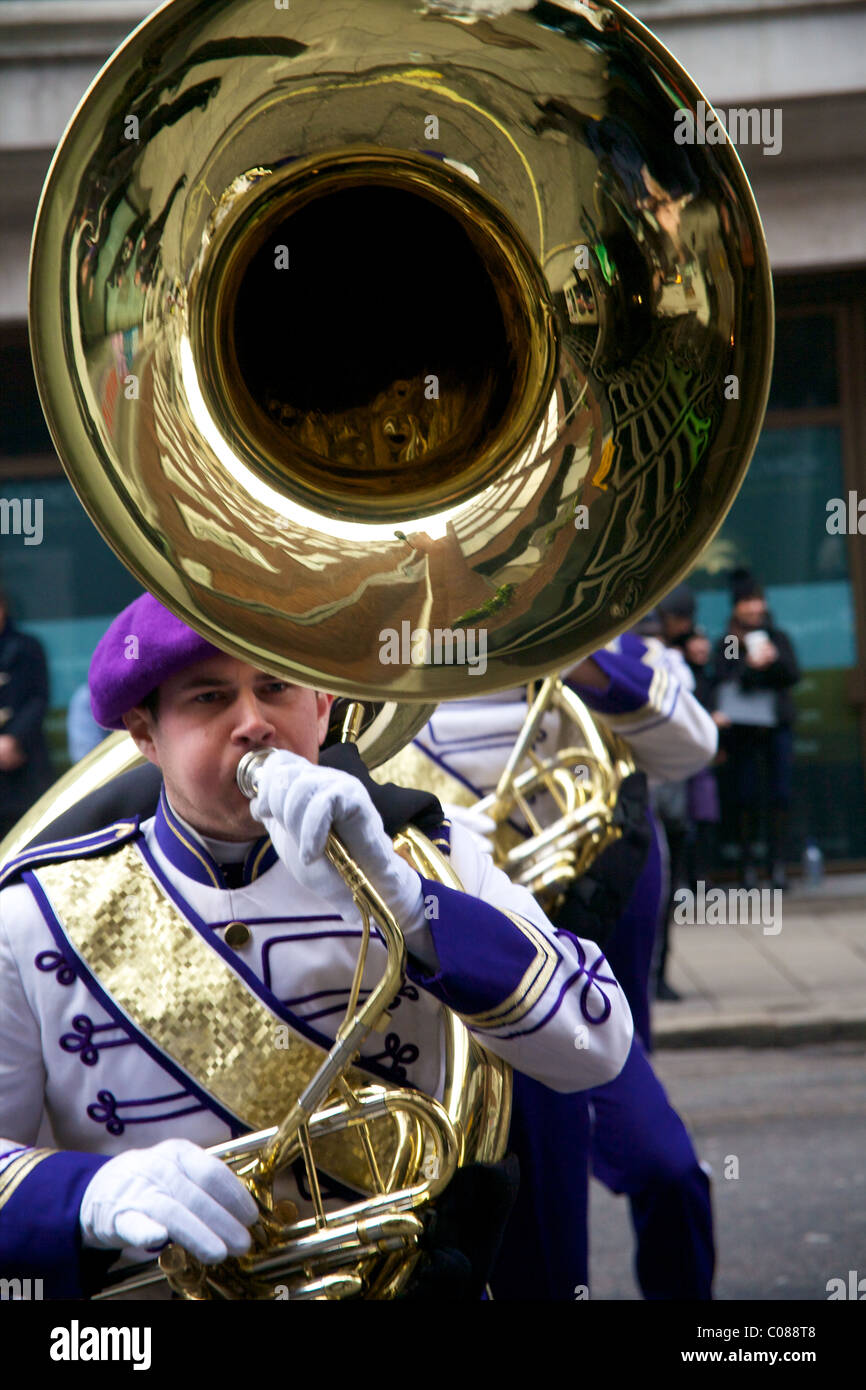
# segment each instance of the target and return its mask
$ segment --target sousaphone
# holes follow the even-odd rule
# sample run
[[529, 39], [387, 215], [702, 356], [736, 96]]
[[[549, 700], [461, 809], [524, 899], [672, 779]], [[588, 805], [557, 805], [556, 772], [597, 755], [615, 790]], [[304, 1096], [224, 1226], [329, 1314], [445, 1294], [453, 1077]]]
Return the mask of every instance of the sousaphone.
[[704, 100], [696, 85], [647, 29], [617, 4], [419, 4], [417, 0], [291, 0], [170, 0], [128, 38], [85, 95], [53, 160], [39, 211], [32, 252], [31, 333], [39, 390], [57, 449], [82, 503], [108, 543], [145, 587], [222, 650], [291, 681], [414, 711], [377, 742], [376, 760], [396, 750], [428, 702], [504, 688], [568, 666], [626, 628], [684, 576], [721, 524], [745, 475], [765, 410], [772, 351], [772, 294], [766, 247], [753, 197], [733, 146], [677, 144], [677, 111]]

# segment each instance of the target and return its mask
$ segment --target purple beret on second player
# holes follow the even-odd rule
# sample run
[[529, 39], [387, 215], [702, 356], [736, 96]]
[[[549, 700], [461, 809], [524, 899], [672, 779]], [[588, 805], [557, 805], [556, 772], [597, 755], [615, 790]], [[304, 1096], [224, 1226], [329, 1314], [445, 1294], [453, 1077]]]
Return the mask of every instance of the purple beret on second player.
[[143, 594], [117, 616], [96, 647], [89, 670], [89, 683], [93, 716], [103, 728], [120, 730], [124, 727], [122, 716], [148, 696], [159, 685], [188, 666], [220, 654], [219, 650], [180, 620], [149, 594]]

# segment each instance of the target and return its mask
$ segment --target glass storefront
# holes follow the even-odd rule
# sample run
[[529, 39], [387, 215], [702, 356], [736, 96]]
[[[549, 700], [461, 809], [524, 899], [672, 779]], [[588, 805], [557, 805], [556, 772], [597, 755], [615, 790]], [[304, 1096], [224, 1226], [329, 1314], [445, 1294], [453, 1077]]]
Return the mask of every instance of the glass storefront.
[[728, 631], [731, 606], [728, 576], [739, 565], [750, 569], [764, 586], [774, 625], [784, 630], [793, 642], [804, 678], [796, 689], [795, 788], [789, 851], [796, 855], [810, 838], [819, 845], [828, 861], [866, 857], [866, 790], [857, 713], [849, 698], [850, 676], [857, 663], [855, 595], [850, 574], [848, 536], [828, 531], [828, 501], [848, 498], [843, 469], [843, 422], [840, 406], [836, 321], [832, 315], [813, 312], [779, 319], [775, 366], [767, 420], [744, 485], [723, 526], [689, 580], [698, 595], [699, 620], [713, 641]]

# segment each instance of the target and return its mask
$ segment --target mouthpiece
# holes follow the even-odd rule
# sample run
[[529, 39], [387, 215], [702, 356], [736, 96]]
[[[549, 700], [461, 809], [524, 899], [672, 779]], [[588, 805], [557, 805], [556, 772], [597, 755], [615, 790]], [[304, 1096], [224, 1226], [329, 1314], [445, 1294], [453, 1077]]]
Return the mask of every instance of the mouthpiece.
[[252, 799], [257, 795], [258, 787], [258, 772], [263, 763], [275, 750], [271, 749], [259, 749], [245, 754], [239, 762], [236, 774], [237, 783], [241, 791], [248, 799]]

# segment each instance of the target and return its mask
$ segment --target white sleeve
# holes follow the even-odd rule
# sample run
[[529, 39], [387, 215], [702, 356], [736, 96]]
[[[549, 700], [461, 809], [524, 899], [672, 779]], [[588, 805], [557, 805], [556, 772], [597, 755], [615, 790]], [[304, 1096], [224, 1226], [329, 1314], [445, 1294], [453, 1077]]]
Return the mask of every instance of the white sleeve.
[[718, 746], [718, 729], [712, 718], [695, 697], [681, 686], [672, 691], [672, 698], [666, 715], [656, 722], [650, 721], [643, 727], [636, 727], [627, 732], [623, 729], [617, 729], [629, 742], [637, 769], [644, 771], [652, 781], [678, 781], [691, 777], [713, 760]]
[[451, 862], [463, 885], [464, 894], [441, 891], [439, 917], [429, 923], [441, 969], [431, 991], [457, 1011], [480, 1042], [517, 1069], [557, 1091], [572, 1092], [601, 1085], [613, 1079], [623, 1067], [631, 1045], [633, 1029], [629, 1005], [598, 945], [555, 929], [527, 890], [512, 884], [459, 826], [452, 829]]
[[9, 1136], [8, 1140], [0, 1140], [0, 1156], [15, 1142], [18, 1146], [34, 1144], [39, 1133], [44, 1104], [45, 1074], [39, 1025], [29, 1005], [7, 932], [5, 919], [10, 907], [32, 907], [32, 898], [26, 886], [17, 885], [0, 892], [0, 1135]]
[[718, 729], [712, 718], [683, 682], [686, 678], [694, 683], [690, 670], [678, 653], [654, 639], [638, 639], [630, 633], [593, 656], [609, 678], [609, 689], [602, 694], [575, 684], [578, 694], [594, 713], [629, 744], [637, 767], [653, 781], [678, 781], [691, 777], [711, 762], [718, 748]]

